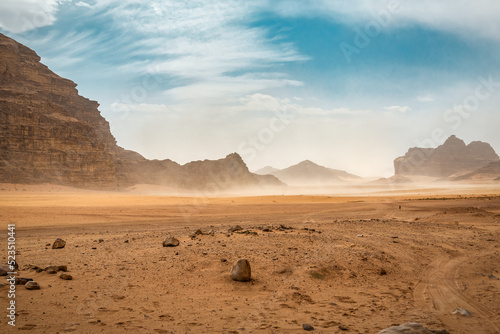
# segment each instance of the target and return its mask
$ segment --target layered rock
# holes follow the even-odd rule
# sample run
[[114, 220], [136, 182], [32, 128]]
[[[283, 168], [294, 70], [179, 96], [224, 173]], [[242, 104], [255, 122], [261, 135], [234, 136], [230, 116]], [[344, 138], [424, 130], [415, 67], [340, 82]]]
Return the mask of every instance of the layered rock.
[[45, 182], [60, 184], [84, 185], [90, 181], [97, 186], [107, 186], [115, 184], [115, 168], [112, 151], [116, 144], [114, 137], [110, 133], [108, 122], [97, 111], [98, 103], [79, 96], [74, 83], [55, 74], [40, 62], [40, 57], [30, 49], [5, 36], [0, 34], [0, 182], [15, 182], [22, 183]]
[[444, 144], [436, 148], [411, 148], [404, 157], [399, 157], [394, 161], [395, 175], [418, 175], [444, 178], [452, 176], [455, 174], [464, 174], [485, 166], [492, 162], [498, 161], [499, 157], [488, 143], [477, 141], [471, 143], [467, 145], [460, 139], [455, 136], [450, 136]]
[[280, 181], [271, 176], [259, 176], [251, 173], [239, 155], [232, 154], [221, 160], [192, 162], [182, 166], [170, 160], [148, 160], [136, 152], [126, 150], [116, 145], [116, 141], [110, 131], [109, 123], [102, 117], [98, 109], [98, 103], [80, 96], [76, 88], [76, 84], [55, 74], [40, 62], [40, 57], [32, 50], [1, 34], [0, 35], [0, 182], [21, 183], [48, 183], [86, 187], [125, 187], [137, 184], [148, 184], [165, 185], [179, 188], [204, 190], [209, 189], [224, 190], [241, 187], [252, 187], [266, 185], [283, 185]]

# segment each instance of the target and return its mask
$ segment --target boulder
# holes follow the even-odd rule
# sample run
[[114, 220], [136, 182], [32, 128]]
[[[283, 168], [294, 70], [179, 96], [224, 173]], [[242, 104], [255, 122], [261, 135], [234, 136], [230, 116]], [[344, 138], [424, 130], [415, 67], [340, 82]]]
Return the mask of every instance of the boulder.
[[52, 249], [60, 249], [65, 247], [66, 243], [65, 241], [59, 238], [57, 238], [54, 242], [52, 246]]
[[174, 237], [171, 237], [164, 239], [163, 243], [163, 247], [175, 247], [179, 246], [179, 240]]
[[231, 269], [231, 278], [236, 281], [246, 282], [251, 280], [251, 269], [249, 261], [245, 259], [242, 259], [235, 261]]
[[40, 289], [40, 285], [36, 282], [32, 281], [30, 281], [25, 284], [25, 288], [29, 290], [38, 290]]

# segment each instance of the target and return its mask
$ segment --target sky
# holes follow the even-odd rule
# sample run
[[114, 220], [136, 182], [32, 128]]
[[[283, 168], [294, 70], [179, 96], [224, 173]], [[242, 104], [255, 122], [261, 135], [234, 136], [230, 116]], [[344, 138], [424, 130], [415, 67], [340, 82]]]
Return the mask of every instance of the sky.
[[251, 1], [217, 0], [178, 1], [174, 0], [1, 0], [0, 5], [0, 32], [35, 50], [47, 66], [56, 73], [77, 83], [80, 95], [99, 102], [101, 114], [110, 122], [111, 130], [120, 146], [136, 151], [151, 159], [170, 159], [183, 164], [193, 160], [220, 159], [233, 152], [239, 153], [252, 171], [265, 166], [284, 168], [307, 159], [328, 167], [367, 177], [394, 175], [393, 160], [412, 147], [437, 147], [453, 134], [467, 142], [486, 141], [500, 154], [500, 1], [494, 0], [309, 0], [255, 0]]

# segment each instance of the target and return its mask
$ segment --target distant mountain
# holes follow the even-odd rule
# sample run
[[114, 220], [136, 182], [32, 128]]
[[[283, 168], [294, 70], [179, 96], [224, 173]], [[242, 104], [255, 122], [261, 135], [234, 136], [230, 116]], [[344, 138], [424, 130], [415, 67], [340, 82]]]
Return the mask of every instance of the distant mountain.
[[500, 181], [500, 161], [496, 161], [489, 164], [485, 166], [475, 170], [472, 172], [459, 176], [453, 177], [452, 180], [457, 181], [489, 181], [493, 180], [496, 181]]
[[59, 76], [40, 62], [40, 57], [32, 50], [0, 33], [0, 182], [33, 184], [46, 183], [75, 186], [86, 188], [120, 188], [140, 184], [153, 184], [200, 191], [212, 195], [219, 191], [266, 186], [282, 186], [282, 182], [272, 176], [264, 176], [250, 173], [246, 165], [238, 154], [234, 153], [218, 160], [195, 161], [184, 165], [180, 165], [170, 160], [148, 160], [138, 153], [126, 150], [118, 146], [115, 139], [111, 133], [109, 124], [101, 115], [98, 109], [99, 104], [79, 95], [75, 83]]
[[262, 175], [270, 175], [275, 172], [277, 172], [280, 170], [278, 169], [270, 166], [266, 166], [254, 172], [255, 174]]
[[498, 161], [499, 157], [493, 149], [488, 143], [477, 141], [471, 143], [467, 145], [460, 139], [453, 135], [448, 138], [445, 143], [436, 148], [411, 148], [405, 155], [394, 160], [395, 174], [408, 176], [413, 175], [428, 176], [442, 178], [454, 177], [466, 174], [472, 172], [477, 169], [487, 166], [489, 163]]
[[306, 160], [282, 170], [278, 170], [271, 167], [266, 167], [256, 172], [259, 173], [269, 171], [268, 174], [276, 177], [281, 181], [289, 185], [300, 186], [308, 186], [329, 185], [337, 183], [341, 183], [347, 181], [352, 181], [361, 180], [362, 178], [356, 175], [351, 174], [344, 171], [332, 169], [316, 164], [308, 160]]

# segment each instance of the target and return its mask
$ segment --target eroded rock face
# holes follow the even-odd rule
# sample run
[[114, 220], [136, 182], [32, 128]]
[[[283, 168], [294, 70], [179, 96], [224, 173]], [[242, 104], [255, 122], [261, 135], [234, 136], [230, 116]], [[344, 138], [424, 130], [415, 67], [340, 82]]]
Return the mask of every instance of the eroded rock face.
[[466, 173], [485, 166], [492, 162], [498, 161], [499, 157], [488, 143], [477, 141], [467, 145], [460, 139], [452, 135], [445, 143], [437, 148], [411, 148], [404, 157], [399, 157], [394, 161], [395, 171], [395, 175], [416, 175], [436, 177], [448, 177], [458, 173]]
[[98, 103], [79, 96], [74, 83], [55, 74], [40, 62], [40, 57], [30, 49], [5, 36], [0, 34], [0, 182], [27, 183], [48, 182], [58, 184], [85, 185], [89, 184], [107, 186], [115, 183], [115, 167], [111, 151], [117, 144], [110, 132], [108, 122], [102, 117], [97, 109]]

